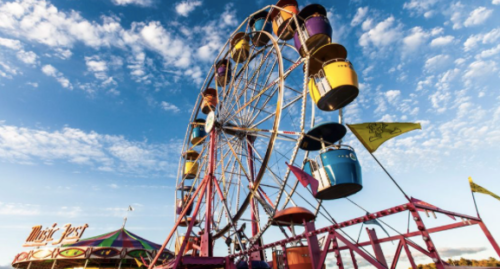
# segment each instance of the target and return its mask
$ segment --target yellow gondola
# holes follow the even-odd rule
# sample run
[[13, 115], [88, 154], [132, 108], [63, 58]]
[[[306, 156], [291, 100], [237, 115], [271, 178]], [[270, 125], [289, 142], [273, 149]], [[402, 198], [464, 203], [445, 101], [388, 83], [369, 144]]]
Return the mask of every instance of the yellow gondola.
[[231, 57], [236, 63], [240, 63], [245, 61], [248, 59], [249, 55], [250, 46], [249, 43], [250, 39], [248, 35], [246, 33], [240, 32], [239, 31], [231, 40]]
[[314, 101], [319, 109], [326, 111], [332, 111], [342, 108], [352, 102], [357, 96], [359, 92], [357, 75], [351, 63], [346, 59], [347, 55], [347, 51], [342, 45], [333, 43], [321, 47], [313, 53], [310, 62], [309, 70], [310, 78], [308, 84], [310, 96]]
[[183, 156], [186, 160], [184, 168], [184, 178], [187, 179], [193, 179], [196, 177], [198, 170], [199, 166], [197, 161], [199, 154], [199, 153], [193, 150], [188, 150]]

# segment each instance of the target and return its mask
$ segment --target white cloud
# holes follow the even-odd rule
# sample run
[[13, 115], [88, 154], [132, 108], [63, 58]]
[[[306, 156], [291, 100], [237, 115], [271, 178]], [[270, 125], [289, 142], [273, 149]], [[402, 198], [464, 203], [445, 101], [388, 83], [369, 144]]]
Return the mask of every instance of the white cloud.
[[34, 216], [39, 215], [41, 214], [40, 207], [39, 205], [30, 204], [14, 203], [6, 203], [0, 202], [0, 215], [19, 216]]
[[[113, 171], [117, 173], [127, 173], [131, 175], [141, 175], [145, 173], [165, 173], [169, 171], [175, 171], [176, 164], [175, 160], [180, 152], [180, 141], [173, 140], [166, 144], [150, 144], [146, 142], [130, 141], [121, 136], [104, 134], [100, 134], [93, 131], [87, 132], [75, 128], [65, 127], [60, 130], [48, 131], [8, 125], [0, 123], [0, 160], [8, 162], [24, 164], [41, 164], [49, 162], [66, 162], [78, 165], [88, 166], [103, 171]], [[166, 159], [171, 156], [176, 156], [172, 159]]]
[[145, 6], [149, 6], [153, 4], [153, 1], [151, 0], [112, 0], [112, 2], [116, 5], [130, 5], [130, 4], [134, 5]]
[[492, 0], [492, 4], [495, 5], [500, 5], [500, 0]]
[[390, 104], [395, 105], [396, 105], [397, 102], [401, 94], [402, 93], [398, 90], [390, 90], [384, 93], [384, 94]]
[[185, 55], [190, 52], [189, 47], [180, 40], [172, 38], [165, 28], [158, 22], [151, 22], [147, 25], [141, 25], [139, 32], [140, 36], [144, 42], [144, 45], [152, 50], [157, 52], [163, 56], [165, 60], [169, 63], [173, 63], [176, 67], [187, 67], [189, 64], [189, 55]]
[[500, 44], [497, 46], [487, 50], [481, 51], [481, 53], [477, 56], [479, 57], [485, 59], [483, 58], [488, 58], [498, 54], [500, 53]]
[[46, 65], [42, 67], [42, 71], [45, 75], [53, 77], [65, 88], [72, 89], [74, 88], [68, 79], [64, 77], [64, 75], [51, 65]]
[[102, 61], [99, 57], [100, 56], [93, 56], [91, 57], [85, 57], [85, 62], [87, 65], [87, 70], [91, 71], [92, 72], [103, 72], [108, 70], [108, 66], [106, 65], [106, 61]]
[[22, 48], [22, 45], [20, 41], [18, 40], [11, 39], [5, 38], [0, 37], [0, 46], [3, 46], [11, 49], [18, 50]]
[[467, 27], [478, 25], [479, 25], [485, 22], [491, 15], [493, 11], [493, 10], [485, 8], [486, 7], [480, 7], [470, 12], [469, 16], [464, 23], [464, 26]]
[[186, 17], [197, 7], [202, 5], [202, 2], [200, 1], [193, 1], [187, 0], [189, 1], [184, 1], [177, 3], [176, 4], [175, 9], [177, 13], [178, 14], [182, 16]]
[[27, 64], [33, 65], [37, 64], [37, 61], [38, 57], [34, 52], [30, 51], [19, 50], [16, 55], [18, 59]]
[[34, 82], [27, 82], [26, 84], [31, 86], [35, 88], [38, 88], [39, 84], [38, 86], [38, 83]]
[[108, 78], [106, 72], [108, 69], [106, 61], [100, 59], [100, 57], [96, 55], [89, 57], [85, 57], [86, 66], [88, 71], [94, 73], [94, 76], [98, 79], [103, 80], [107, 80]]
[[432, 47], [445, 46], [451, 43], [454, 39], [454, 37], [450, 35], [446, 36], [441, 36], [436, 38], [432, 40], [430, 44]]
[[[162, 56], [165, 64], [171, 64], [181, 68], [187, 68], [191, 62], [191, 49], [184, 39], [176, 37], [171, 31], [167, 31], [158, 21], [142, 22], [132, 22], [130, 29], [124, 29], [120, 24], [120, 19], [115, 16], [101, 16], [102, 23], [87, 20], [78, 12], [74, 11], [64, 12], [45, 0], [18, 0], [14, 2], [4, 3], [0, 1], [0, 31], [16, 37], [20, 37], [52, 47], [56, 50], [60, 49], [58, 57], [67, 58], [71, 56], [70, 48], [79, 42], [94, 48], [109, 47], [114, 47], [124, 50], [130, 50], [132, 54], [139, 54], [147, 49]], [[234, 9], [226, 9], [227, 16], [221, 16], [223, 20], [231, 24], [235, 23]], [[144, 4], [152, 1], [121, 1], [116, 4]]]
[[368, 7], [361, 7], [359, 8], [358, 8], [356, 13], [353, 18], [350, 24], [350, 25], [354, 27], [355, 26], [359, 25], [363, 20], [366, 16], [368, 11]]
[[429, 37], [429, 33], [425, 32], [421, 27], [415, 27], [411, 29], [411, 34], [410, 34], [403, 39], [404, 49], [402, 50], [406, 53], [413, 52], [417, 50], [417, 49], [421, 49], [422, 45], [426, 42]]
[[436, 0], [412, 0], [404, 3], [403, 8], [417, 13], [418, 14], [424, 14], [429, 11], [432, 6], [438, 1]]
[[235, 26], [239, 23], [238, 22], [236, 18], [236, 13], [235, 15], [236, 10], [233, 3], [229, 3], [225, 5], [225, 10], [220, 16], [223, 22], [223, 25], [221, 25], [222, 27], [231, 26]]
[[359, 40], [359, 44], [363, 47], [368, 47], [373, 45], [377, 47], [381, 47], [386, 46], [398, 40], [401, 36], [401, 27], [395, 24], [395, 20], [392, 16], [379, 23], [374, 27], [362, 34]]
[[2, 70], [0, 70], [0, 76], [10, 79], [12, 79], [12, 75], [16, 75], [21, 74], [21, 73], [16, 67], [11, 64], [2, 62], [0, 60], [0, 66]]
[[463, 76], [467, 79], [483, 77], [486, 77], [498, 71], [497, 65], [495, 61], [488, 61], [478, 60], [473, 62], [468, 66], [467, 70]]
[[448, 108], [449, 101], [451, 100], [452, 95], [451, 90], [451, 86], [455, 79], [459, 77], [460, 70], [455, 68], [456, 69], [451, 69], [444, 72], [437, 76], [437, 81], [434, 85], [433, 90], [429, 96], [432, 106], [437, 113], [441, 113], [445, 112]]
[[453, 25], [452, 26], [453, 29], [459, 29], [463, 27], [462, 23], [464, 19], [465, 16], [464, 11], [465, 13], [465, 8], [463, 4], [460, 3], [462, 2], [457, 2], [452, 4], [447, 12], [450, 16], [450, 21], [451, 21]]
[[177, 113], [181, 110], [178, 107], [173, 104], [163, 101], [161, 103], [162, 110], [163, 109], [166, 111], [171, 111], [175, 113]]
[[485, 34], [481, 34], [471, 35], [464, 43], [464, 51], [468, 51], [474, 48], [479, 44], [493, 44], [497, 42], [500, 38], [500, 28], [496, 28], [494, 29], [493, 29], [489, 32]]
[[451, 59], [451, 58], [449, 55], [441, 54], [432, 57], [426, 60], [425, 65], [425, 70], [430, 71], [434, 71], [442, 69], [444, 67], [450, 63]]
[[436, 27], [432, 29], [431, 32], [431, 36], [435, 36], [443, 33], [444, 31], [445, 30], [441, 27]]
[[55, 48], [55, 52], [54, 56], [58, 57], [59, 58], [64, 60], [68, 59], [72, 56], [72, 52], [69, 49]]

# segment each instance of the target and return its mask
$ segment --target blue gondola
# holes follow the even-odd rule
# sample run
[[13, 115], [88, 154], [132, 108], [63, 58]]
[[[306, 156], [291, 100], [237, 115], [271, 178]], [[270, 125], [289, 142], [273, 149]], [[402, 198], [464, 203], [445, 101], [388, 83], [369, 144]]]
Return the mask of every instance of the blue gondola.
[[261, 32], [262, 30], [272, 35], [272, 29], [271, 20], [268, 16], [268, 11], [263, 11], [256, 14], [250, 19], [249, 24], [253, 32], [251, 36], [252, 42], [256, 47], [260, 47], [265, 45], [269, 42], [270, 38], [267, 34]]
[[362, 177], [360, 165], [354, 150], [350, 146], [334, 144], [343, 138], [346, 133], [346, 129], [343, 125], [336, 123], [324, 123], [316, 126], [307, 133], [307, 135], [303, 140], [300, 147], [305, 150], [311, 151], [320, 150], [320, 152], [316, 159], [308, 159], [305, 164], [304, 171], [318, 180], [319, 184], [318, 191], [316, 198], [326, 200], [343, 198], [354, 194], [362, 189]]
[[197, 145], [203, 142], [207, 135], [204, 124], [205, 124], [205, 120], [203, 119], [196, 119], [195, 122], [196, 125], [193, 128], [192, 134], [191, 137], [191, 142], [193, 145]]
[[343, 145], [344, 146], [328, 148], [323, 151], [316, 160], [307, 160], [304, 169], [305, 172], [316, 178], [319, 182], [318, 192], [316, 198], [324, 200], [338, 199], [346, 197], [356, 193], [362, 189], [362, 178], [361, 167], [354, 150], [351, 147]]

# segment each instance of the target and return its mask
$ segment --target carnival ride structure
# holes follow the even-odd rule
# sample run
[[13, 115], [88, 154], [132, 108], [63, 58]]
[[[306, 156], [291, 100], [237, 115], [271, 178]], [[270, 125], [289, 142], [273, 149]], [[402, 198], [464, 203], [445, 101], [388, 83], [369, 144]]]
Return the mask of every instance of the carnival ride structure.
[[[342, 253], [349, 253], [354, 268], [358, 268], [356, 257], [361, 258], [373, 268], [395, 268], [404, 249], [412, 268], [417, 268], [410, 249], [429, 257], [439, 269], [450, 267], [440, 255], [431, 237], [432, 233], [478, 224], [499, 256], [500, 249], [480, 217], [476, 217], [444, 210], [409, 196], [400, 188], [407, 202], [378, 212], [365, 212], [364, 216], [337, 223], [322, 201], [346, 198], [362, 190], [363, 185], [361, 168], [354, 148], [342, 142], [346, 132], [342, 110], [357, 98], [359, 92], [357, 75], [344, 46], [332, 42], [332, 29], [325, 8], [317, 4], [308, 5], [300, 10], [295, 0], [281, 0], [275, 5], [270, 5], [250, 15], [237, 27], [216, 58], [204, 82], [187, 128], [177, 176], [175, 224], [161, 248], [173, 243], [175, 247], [175, 258], [158, 264], [159, 254], [149, 264], [149, 269], [178, 268], [324, 268], [326, 256], [332, 252], [338, 268], [344, 268], [345, 262]], [[373, 222], [391, 227], [382, 219], [407, 212], [417, 229], [413, 231], [394, 231], [397, 235], [379, 238], [374, 229], [366, 228], [370, 241], [357, 242], [344, 230], [350, 226]], [[421, 212], [441, 213], [462, 221], [429, 229], [423, 222]], [[292, 176], [294, 167], [284, 163], [296, 165], [319, 182], [318, 191], [300, 187], [298, 178]], [[327, 112], [338, 112], [338, 122], [323, 122], [316, 125], [316, 109]], [[380, 243], [396, 241], [397, 245], [392, 261], [387, 261]], [[315, 227], [319, 217], [331, 224], [321, 228]], [[416, 236], [423, 240], [423, 246], [412, 241]], [[384, 168], [390, 179], [399, 187], [396, 182]], [[227, 247], [227, 255], [220, 255]]]
[[13, 268], [34, 269], [75, 268], [93, 269], [102, 268], [138, 268], [137, 261], [141, 262], [145, 259], [148, 260], [157, 255], [160, 262], [173, 258], [173, 253], [167, 250], [159, 252], [161, 246], [145, 239], [137, 235], [122, 227], [121, 229], [82, 240], [76, 243], [68, 244], [53, 248], [47, 247], [38, 248], [28, 251], [22, 252], [16, 255], [12, 263]]

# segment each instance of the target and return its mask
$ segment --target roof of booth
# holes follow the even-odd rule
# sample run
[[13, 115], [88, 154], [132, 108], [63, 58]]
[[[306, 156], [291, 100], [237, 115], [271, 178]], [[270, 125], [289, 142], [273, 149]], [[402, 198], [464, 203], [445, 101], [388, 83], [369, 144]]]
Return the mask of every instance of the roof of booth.
[[65, 245], [63, 247], [83, 246], [90, 247], [112, 247], [135, 248], [140, 248], [148, 250], [159, 250], [161, 247], [161, 245], [152, 242], [140, 237], [124, 228], [122, 228], [115, 231], [89, 238], [81, 240], [76, 243]]

